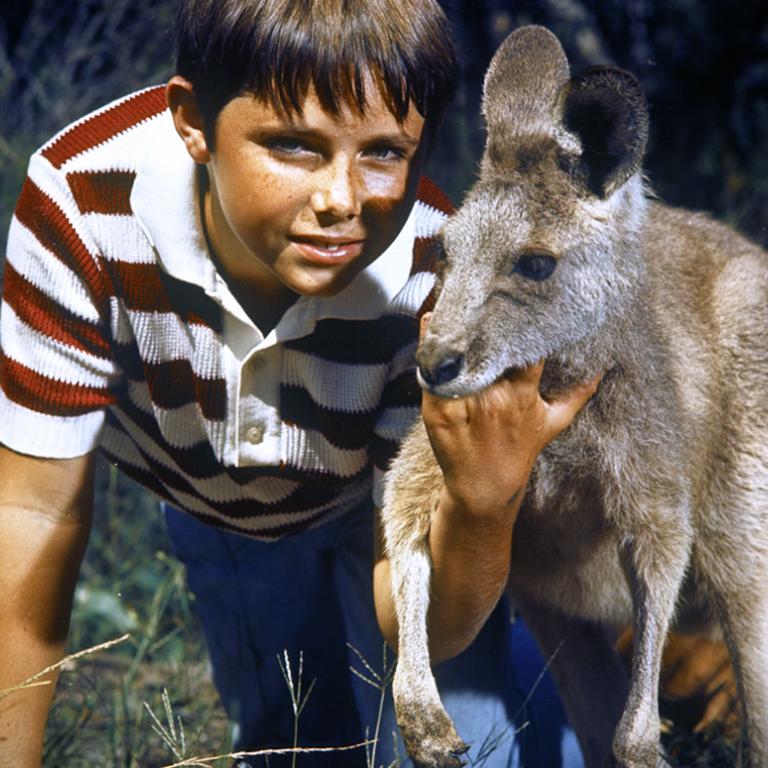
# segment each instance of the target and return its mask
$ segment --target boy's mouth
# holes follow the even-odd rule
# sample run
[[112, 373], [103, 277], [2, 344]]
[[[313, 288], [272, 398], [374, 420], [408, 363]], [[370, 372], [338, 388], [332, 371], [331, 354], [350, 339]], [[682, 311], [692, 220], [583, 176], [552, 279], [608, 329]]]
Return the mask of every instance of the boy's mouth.
[[361, 255], [365, 240], [359, 239], [355, 240], [339, 238], [302, 236], [293, 236], [289, 238], [301, 253], [305, 259], [314, 263], [325, 264], [339, 264], [354, 260]]

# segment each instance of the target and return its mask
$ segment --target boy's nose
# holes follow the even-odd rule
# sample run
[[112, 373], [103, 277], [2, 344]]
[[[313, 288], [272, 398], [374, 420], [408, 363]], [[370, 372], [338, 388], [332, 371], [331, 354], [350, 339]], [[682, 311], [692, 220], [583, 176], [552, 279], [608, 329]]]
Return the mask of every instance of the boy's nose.
[[338, 219], [348, 219], [360, 214], [360, 205], [357, 187], [355, 170], [349, 163], [340, 159], [318, 173], [318, 184], [311, 197], [312, 209], [318, 214], [326, 214]]

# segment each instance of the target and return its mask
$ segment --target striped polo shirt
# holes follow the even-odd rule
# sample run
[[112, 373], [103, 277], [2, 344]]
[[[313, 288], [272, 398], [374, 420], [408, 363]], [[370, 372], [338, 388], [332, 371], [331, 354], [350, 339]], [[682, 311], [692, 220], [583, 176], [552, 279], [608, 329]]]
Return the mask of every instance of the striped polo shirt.
[[419, 315], [430, 302], [434, 283], [434, 238], [451, 206], [430, 181], [421, 181], [417, 201], [402, 231], [383, 254], [335, 298], [300, 297], [266, 336], [240, 307], [208, 254], [199, 216], [197, 169], [175, 131], [162, 86], [141, 91], [111, 104], [68, 127], [33, 155], [9, 232], [0, 321], [0, 442], [21, 454], [68, 459], [100, 448], [110, 461], [164, 499], [209, 523], [266, 540], [294, 533], [353, 508], [372, 492], [378, 501], [382, 473], [417, 414], [420, 395], [413, 370]]

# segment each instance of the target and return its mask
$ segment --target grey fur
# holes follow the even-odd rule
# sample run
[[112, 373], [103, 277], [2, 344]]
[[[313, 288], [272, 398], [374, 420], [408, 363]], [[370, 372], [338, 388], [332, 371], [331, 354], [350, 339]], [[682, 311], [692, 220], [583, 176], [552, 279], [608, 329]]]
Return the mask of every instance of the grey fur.
[[[509, 588], [547, 656], [563, 643], [552, 666], [589, 767], [652, 768], [659, 758], [658, 678], [663, 641], [673, 619], [684, 625], [710, 617], [721, 627], [734, 661], [754, 768], [768, 768], [768, 260], [765, 252], [728, 228], [700, 215], [650, 201], [639, 168], [647, 135], [647, 108], [635, 79], [619, 69], [600, 68], [571, 81], [560, 43], [543, 27], [527, 27], [512, 33], [497, 52], [486, 78], [484, 109], [490, 131], [479, 180], [443, 232], [447, 260], [433, 317], [417, 355], [425, 376], [450, 358], [463, 362], [457, 376], [432, 388], [440, 396], [463, 396], [484, 389], [508, 369], [547, 359], [541, 386], [544, 397], [605, 371], [598, 393], [568, 428], [538, 458], [515, 530]], [[404, 443], [385, 490], [384, 529], [400, 632], [395, 702], [405, 742], [417, 763], [432, 766], [460, 766], [461, 744], [432, 689], [425, 628], [428, 595], [426, 535], [443, 480], [421, 423]], [[624, 680], [604, 629], [632, 621], [636, 640], [630, 681]], [[552, 276], [538, 281], [520, 273], [522, 257], [538, 253], [558, 259]]]

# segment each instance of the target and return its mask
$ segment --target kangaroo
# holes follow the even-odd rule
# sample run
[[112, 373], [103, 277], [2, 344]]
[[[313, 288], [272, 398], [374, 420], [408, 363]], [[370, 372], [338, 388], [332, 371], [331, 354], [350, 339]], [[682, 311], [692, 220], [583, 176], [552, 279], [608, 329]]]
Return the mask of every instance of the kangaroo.
[[[615, 67], [598, 67], [572, 78], [561, 44], [547, 29], [533, 26], [513, 31], [495, 54], [484, 81], [483, 106], [488, 132], [478, 180], [441, 234], [443, 249], [434, 314], [416, 353], [421, 386], [442, 397], [463, 396], [481, 391], [509, 370], [546, 360], [540, 390], [544, 397], [605, 372], [597, 393], [571, 424], [537, 459], [515, 528], [508, 588], [551, 666], [587, 765], [653, 768], [659, 759], [658, 685], [662, 650], [668, 628], [700, 621], [722, 629], [734, 664], [753, 767], [768, 767], [768, 272], [768, 254], [732, 230], [701, 215], [663, 205], [650, 195], [640, 170], [650, 122], [645, 97], [635, 77]], [[421, 422], [411, 431], [391, 469], [384, 496], [383, 524], [399, 627], [399, 659], [393, 687], [397, 717], [407, 748], [418, 765], [454, 768], [465, 748], [441, 704], [429, 666], [426, 625], [429, 591], [428, 527], [443, 481]], [[636, 642], [629, 679], [616, 659], [608, 629], [630, 622]]]

